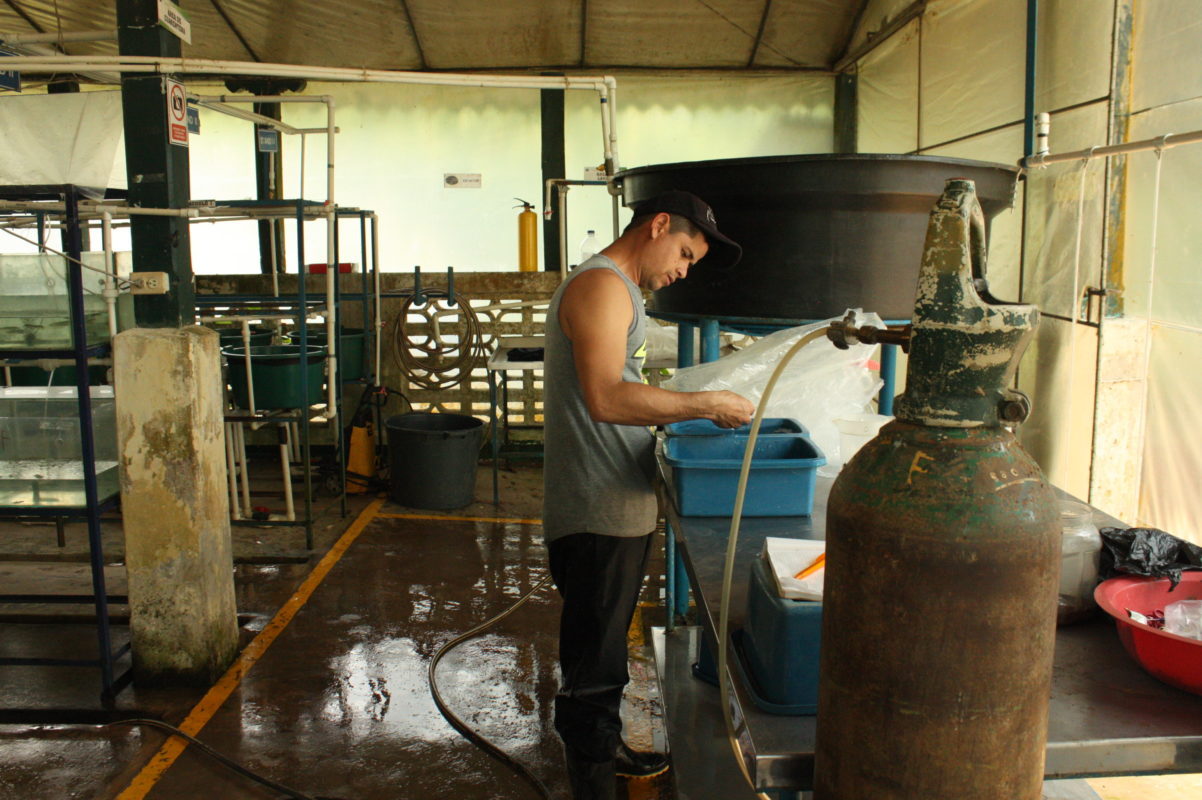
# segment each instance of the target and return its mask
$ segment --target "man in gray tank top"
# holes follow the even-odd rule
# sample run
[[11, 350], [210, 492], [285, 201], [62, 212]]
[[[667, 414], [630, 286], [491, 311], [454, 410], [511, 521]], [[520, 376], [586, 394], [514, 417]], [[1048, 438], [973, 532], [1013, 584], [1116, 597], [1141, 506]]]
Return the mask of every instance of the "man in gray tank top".
[[662, 755], [632, 751], [621, 739], [620, 700], [628, 679], [626, 634], [637, 602], [658, 512], [653, 486], [654, 437], [649, 427], [694, 418], [706, 418], [725, 428], [748, 423], [755, 409], [746, 399], [727, 391], [682, 393], [648, 386], [642, 379], [647, 325], [641, 291], [658, 289], [682, 278], [700, 260], [731, 267], [742, 255], [739, 246], [719, 232], [713, 212], [700, 198], [673, 190], [633, 207], [634, 218], [619, 239], [576, 268], [554, 295], [547, 313], [544, 375], [545, 397], [544, 526], [552, 575], [563, 601], [560, 631], [561, 686], [555, 702], [555, 726], [563, 741], [574, 800], [609, 800], [615, 796], [617, 775], [644, 777], [664, 772], [668, 763]]

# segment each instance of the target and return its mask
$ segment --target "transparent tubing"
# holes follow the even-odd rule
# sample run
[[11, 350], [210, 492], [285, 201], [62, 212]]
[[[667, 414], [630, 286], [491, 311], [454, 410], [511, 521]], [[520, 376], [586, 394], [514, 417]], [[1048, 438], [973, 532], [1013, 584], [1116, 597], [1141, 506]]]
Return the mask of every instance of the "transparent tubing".
[[[729, 689], [727, 680], [729, 640], [729, 607], [735, 554], [743, 510], [745, 496], [754, 449], [769, 400], [779, 378], [788, 364], [801, 349], [814, 340], [824, 337], [830, 326], [825, 326], [802, 337], [782, 358], [773, 372], [766, 386], [753, 420], [744, 454], [736, 493], [724, 566], [719, 615], [718, 646], [718, 674], [721, 708], [728, 738], [737, 762], [752, 791], [756, 791], [755, 785], [740, 751], [730, 709]], [[759, 793], [760, 797], [767, 799], [766, 795]]]

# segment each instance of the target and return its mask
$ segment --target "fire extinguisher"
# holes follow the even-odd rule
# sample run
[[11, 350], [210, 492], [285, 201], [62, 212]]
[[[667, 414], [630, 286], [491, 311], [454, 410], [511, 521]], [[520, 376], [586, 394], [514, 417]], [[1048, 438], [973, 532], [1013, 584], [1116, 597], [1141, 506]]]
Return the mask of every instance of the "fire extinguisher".
[[518, 257], [519, 269], [523, 272], [533, 272], [538, 270], [537, 215], [534, 211], [534, 206], [521, 198], [513, 198], [518, 200], [521, 206], [514, 206], [523, 208], [518, 217], [519, 252]]

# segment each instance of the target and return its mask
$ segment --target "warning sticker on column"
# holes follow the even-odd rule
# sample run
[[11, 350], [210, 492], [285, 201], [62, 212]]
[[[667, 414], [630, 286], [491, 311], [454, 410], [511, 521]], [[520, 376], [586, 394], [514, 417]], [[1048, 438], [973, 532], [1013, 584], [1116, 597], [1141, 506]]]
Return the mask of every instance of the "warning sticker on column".
[[186, 91], [181, 82], [169, 78], [165, 79], [167, 108], [168, 141], [172, 144], [187, 147], [188, 142]]

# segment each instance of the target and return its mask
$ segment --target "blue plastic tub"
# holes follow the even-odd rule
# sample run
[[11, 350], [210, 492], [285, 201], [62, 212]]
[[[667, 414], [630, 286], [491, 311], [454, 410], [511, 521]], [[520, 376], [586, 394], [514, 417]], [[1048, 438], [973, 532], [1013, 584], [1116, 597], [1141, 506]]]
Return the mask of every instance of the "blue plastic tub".
[[[707, 436], [739, 434], [750, 435], [751, 424], [732, 429], [719, 427], [713, 421], [705, 419], [695, 419], [669, 424], [664, 428], [668, 436]], [[769, 418], [765, 417], [762, 421], [759, 435], [780, 435], [784, 434], [801, 435], [808, 435], [808, 429], [797, 420], [789, 418]]]
[[[732, 514], [742, 460], [748, 436], [673, 436], [664, 441], [664, 460], [671, 466], [677, 506], [682, 516], [728, 516]], [[757, 439], [747, 486], [743, 512], [745, 516], [808, 516], [812, 511], [817, 468], [826, 463], [823, 454], [811, 440], [803, 436], [770, 436]]]
[[763, 559], [755, 559], [752, 563], [744, 628], [735, 640], [740, 666], [748, 675], [752, 698], [761, 709], [774, 714], [812, 715], [817, 713], [822, 602], [780, 598]]

